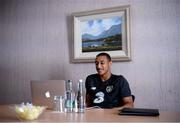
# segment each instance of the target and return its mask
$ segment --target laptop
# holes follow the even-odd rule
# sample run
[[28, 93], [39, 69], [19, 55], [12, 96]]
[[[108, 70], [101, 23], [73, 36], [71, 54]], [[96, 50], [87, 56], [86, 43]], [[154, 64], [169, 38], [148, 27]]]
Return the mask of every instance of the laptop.
[[120, 110], [119, 115], [129, 115], [144, 116], [159, 116], [159, 110], [158, 109], [154, 109], [140, 108], [122, 108], [124, 109]]
[[31, 83], [31, 93], [33, 106], [34, 105], [47, 106], [48, 109], [53, 109], [53, 102], [54, 96], [65, 96], [65, 80], [47, 80], [41, 81], [33, 80], [29, 83]]

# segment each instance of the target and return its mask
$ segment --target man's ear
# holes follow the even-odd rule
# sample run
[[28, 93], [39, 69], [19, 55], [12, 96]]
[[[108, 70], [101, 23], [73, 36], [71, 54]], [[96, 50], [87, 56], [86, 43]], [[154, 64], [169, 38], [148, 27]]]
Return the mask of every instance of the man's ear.
[[109, 63], [110, 67], [112, 65], [112, 61], [110, 61]]

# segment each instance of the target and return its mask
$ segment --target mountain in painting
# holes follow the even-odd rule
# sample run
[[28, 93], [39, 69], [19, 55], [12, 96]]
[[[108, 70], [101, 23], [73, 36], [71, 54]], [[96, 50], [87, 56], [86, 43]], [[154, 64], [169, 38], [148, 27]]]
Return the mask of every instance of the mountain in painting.
[[114, 25], [110, 28], [108, 30], [104, 31], [99, 35], [98, 36], [94, 36], [89, 34], [84, 34], [82, 37], [83, 41], [92, 40], [101, 39], [99, 38], [104, 38], [118, 34], [120, 34], [122, 32], [121, 28], [121, 24], [117, 24], [119, 25]]

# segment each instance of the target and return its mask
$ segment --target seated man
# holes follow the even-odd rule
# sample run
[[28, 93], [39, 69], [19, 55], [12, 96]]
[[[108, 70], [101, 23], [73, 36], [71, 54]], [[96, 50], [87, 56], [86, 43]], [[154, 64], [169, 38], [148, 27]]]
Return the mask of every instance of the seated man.
[[112, 63], [110, 55], [106, 53], [101, 53], [96, 56], [95, 63], [97, 74], [93, 74], [88, 76], [86, 79], [86, 84], [85, 82], [86, 90], [86, 106], [88, 107], [97, 106], [103, 108], [107, 108], [120, 107], [121, 105], [121, 108], [126, 107], [133, 107], [133, 101], [130, 88], [128, 83], [126, 79], [121, 75], [115, 75], [111, 73], [111, 67]]

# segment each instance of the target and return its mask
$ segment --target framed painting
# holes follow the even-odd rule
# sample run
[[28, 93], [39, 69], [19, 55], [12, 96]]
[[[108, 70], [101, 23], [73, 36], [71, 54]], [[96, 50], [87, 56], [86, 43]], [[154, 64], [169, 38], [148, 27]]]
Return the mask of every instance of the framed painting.
[[95, 56], [101, 52], [105, 52], [109, 54], [112, 58], [112, 61], [130, 61], [131, 59], [130, 42], [130, 6], [128, 5], [126, 6], [122, 6], [118, 7], [108, 8], [83, 12], [73, 13], [73, 20], [74, 24], [73, 35], [73, 55], [72, 62], [94, 62], [95, 58]]

